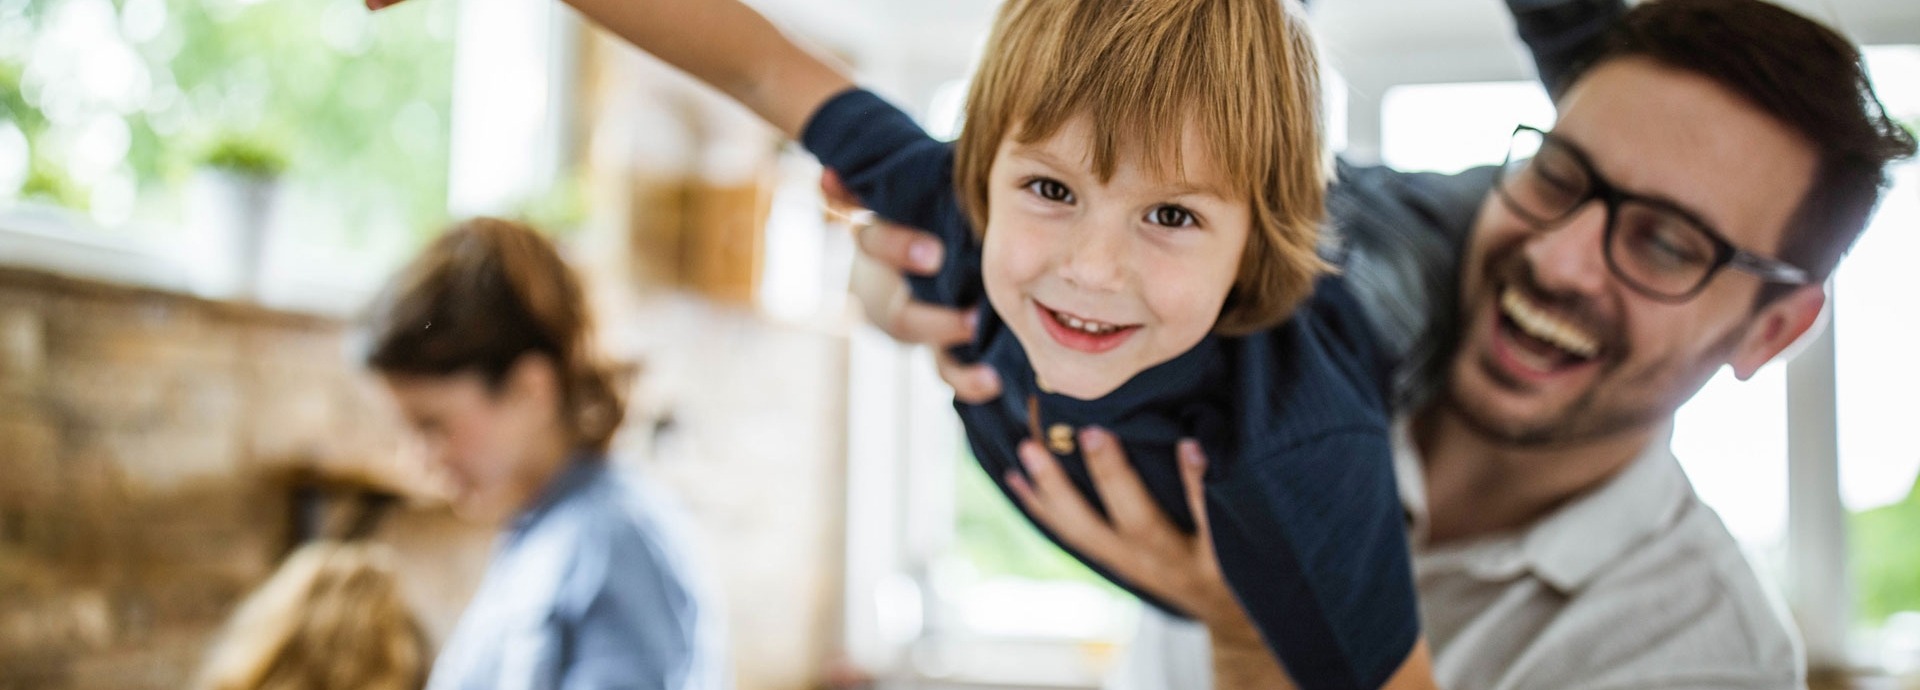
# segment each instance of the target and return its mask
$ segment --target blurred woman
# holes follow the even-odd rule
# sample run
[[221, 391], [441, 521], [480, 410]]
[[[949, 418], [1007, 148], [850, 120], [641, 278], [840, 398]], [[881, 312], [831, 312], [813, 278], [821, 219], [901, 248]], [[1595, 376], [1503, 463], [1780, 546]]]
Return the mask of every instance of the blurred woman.
[[204, 690], [418, 690], [423, 685], [428, 657], [416, 619], [404, 603], [386, 554], [379, 546], [315, 540], [294, 551], [270, 579], [243, 602], [216, 641], [194, 687]]
[[637, 478], [609, 467], [608, 446], [624, 415], [623, 376], [599, 355], [582, 286], [548, 241], [528, 227], [505, 221], [479, 218], [453, 227], [402, 272], [375, 307], [366, 364], [378, 374], [448, 484], [457, 514], [502, 529], [481, 585], [434, 665], [429, 687], [435, 690], [517, 688], [709, 690], [726, 684], [715, 612], [690, 573], [673, 517]]

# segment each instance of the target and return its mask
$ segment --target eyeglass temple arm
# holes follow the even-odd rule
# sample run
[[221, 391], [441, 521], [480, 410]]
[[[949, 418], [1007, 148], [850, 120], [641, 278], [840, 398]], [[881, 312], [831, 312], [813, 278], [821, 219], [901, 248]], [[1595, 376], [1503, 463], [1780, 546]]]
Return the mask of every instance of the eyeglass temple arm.
[[1753, 255], [1743, 251], [1737, 251], [1730, 262], [1743, 270], [1772, 282], [1795, 285], [1803, 285], [1813, 281], [1807, 271], [1787, 263]]

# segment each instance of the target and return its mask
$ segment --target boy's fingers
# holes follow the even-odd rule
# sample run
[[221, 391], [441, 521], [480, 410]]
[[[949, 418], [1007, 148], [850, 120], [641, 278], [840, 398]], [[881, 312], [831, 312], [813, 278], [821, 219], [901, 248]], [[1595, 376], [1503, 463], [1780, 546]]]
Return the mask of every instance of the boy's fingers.
[[944, 247], [937, 237], [929, 233], [881, 221], [876, 218], [861, 223], [856, 234], [857, 243], [863, 253], [896, 270], [921, 275], [931, 275], [938, 272], [944, 260]]
[[1158, 510], [1137, 474], [1130, 465], [1118, 440], [1111, 432], [1094, 427], [1087, 427], [1080, 433], [1080, 447], [1094, 488], [1106, 508], [1110, 520], [1122, 534], [1135, 535], [1158, 527], [1168, 530], [1173, 528], [1161, 519]]
[[964, 364], [943, 350], [937, 350], [934, 355], [939, 376], [953, 388], [957, 400], [967, 404], [983, 404], [998, 398], [1001, 392], [1001, 382], [997, 373], [991, 366], [984, 364]]

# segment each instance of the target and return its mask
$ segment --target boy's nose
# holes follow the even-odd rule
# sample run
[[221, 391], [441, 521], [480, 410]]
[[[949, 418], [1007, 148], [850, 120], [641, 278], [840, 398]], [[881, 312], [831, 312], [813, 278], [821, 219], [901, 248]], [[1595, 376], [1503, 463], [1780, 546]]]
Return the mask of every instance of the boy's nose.
[[1063, 247], [1064, 257], [1061, 263], [1061, 275], [1068, 283], [1084, 289], [1100, 291], [1116, 291], [1124, 282], [1126, 254], [1126, 243], [1130, 230], [1111, 222], [1103, 223], [1084, 223], [1081, 232], [1072, 233], [1068, 246]]

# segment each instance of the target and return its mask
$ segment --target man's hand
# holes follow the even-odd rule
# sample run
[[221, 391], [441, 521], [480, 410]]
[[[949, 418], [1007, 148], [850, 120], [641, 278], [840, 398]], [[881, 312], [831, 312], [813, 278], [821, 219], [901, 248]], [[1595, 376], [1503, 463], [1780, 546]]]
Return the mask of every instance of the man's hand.
[[1035, 441], [1024, 441], [1019, 452], [1031, 481], [1013, 472], [1006, 478], [1014, 494], [1034, 519], [1061, 539], [1126, 580], [1189, 613], [1206, 626], [1211, 640], [1216, 686], [1222, 690], [1292, 688], [1292, 684], [1228, 589], [1214, 554], [1204, 498], [1203, 477], [1207, 461], [1197, 442], [1182, 440], [1177, 451], [1185, 495], [1198, 529], [1191, 535], [1179, 531], [1152, 500], [1113, 434], [1091, 427], [1081, 432], [1079, 442], [1094, 488], [1108, 511], [1104, 519], [1079, 493], [1051, 455]]
[[[1033, 440], [1024, 441], [1018, 452], [1030, 480], [1012, 472], [1006, 479], [1012, 491], [1035, 520], [1066, 543], [1128, 581], [1192, 615], [1208, 629], [1216, 689], [1221, 690], [1281, 689], [1295, 687], [1225, 583], [1214, 553], [1204, 497], [1203, 477], [1207, 461], [1197, 441], [1182, 440], [1177, 451], [1184, 492], [1197, 529], [1191, 536], [1180, 532], [1154, 503], [1112, 433], [1089, 427], [1080, 434], [1079, 443], [1094, 489], [1108, 510], [1104, 518], [1081, 496], [1052, 455]], [[1384, 687], [1390, 690], [1431, 690], [1435, 688], [1427, 642], [1422, 638]]]
[[1155, 504], [1124, 454], [1117, 438], [1105, 430], [1089, 427], [1079, 434], [1079, 445], [1095, 490], [1108, 510], [1104, 518], [1080, 494], [1054, 458], [1033, 439], [1021, 444], [1020, 455], [1028, 477], [1013, 473], [1007, 478], [1014, 495], [1036, 520], [1061, 539], [1130, 582], [1194, 616], [1216, 633], [1250, 637], [1258, 644], [1257, 636], [1228, 588], [1216, 560], [1210, 536], [1202, 479], [1207, 462], [1196, 441], [1184, 440], [1178, 446], [1179, 464], [1186, 497], [1197, 526], [1196, 534], [1182, 533]]
[[856, 230], [856, 240], [863, 256], [855, 263], [850, 288], [871, 323], [898, 341], [932, 346], [940, 376], [954, 389], [957, 400], [971, 404], [985, 403], [1001, 395], [1001, 383], [995, 371], [985, 364], [963, 365], [945, 351], [951, 346], [969, 342], [974, 335], [979, 309], [959, 310], [914, 301], [901, 273], [927, 275], [936, 274], [944, 260], [944, 247], [937, 238], [925, 232], [880, 221], [869, 212], [856, 210], [859, 203], [845, 190], [831, 170], [822, 175], [821, 188], [831, 208], [848, 214]]

